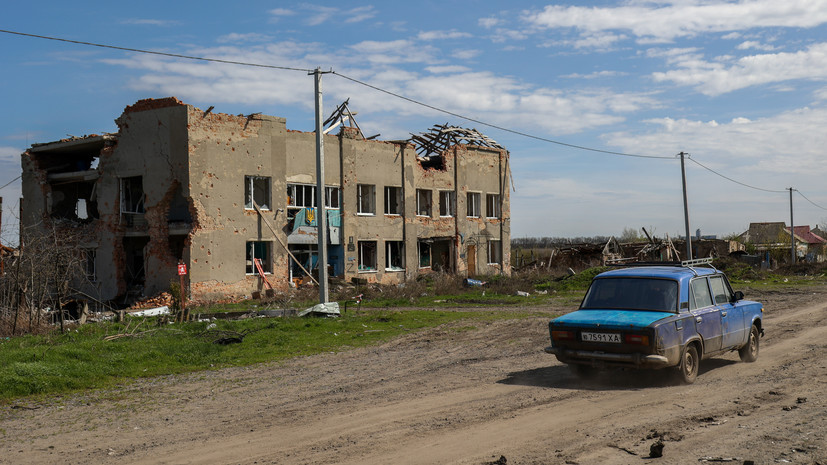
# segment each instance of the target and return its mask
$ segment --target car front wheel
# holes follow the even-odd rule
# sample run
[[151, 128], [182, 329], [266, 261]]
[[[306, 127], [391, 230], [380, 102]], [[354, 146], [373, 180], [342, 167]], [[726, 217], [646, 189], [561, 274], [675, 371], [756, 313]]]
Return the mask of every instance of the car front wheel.
[[699, 355], [695, 344], [689, 344], [684, 351], [679, 366], [678, 365], [680, 380], [686, 384], [692, 384], [695, 380], [698, 374], [699, 368]]
[[753, 362], [757, 360], [759, 352], [759, 331], [756, 325], [752, 325], [750, 332], [749, 339], [746, 345], [739, 349], [739, 353], [740, 359], [744, 362]]

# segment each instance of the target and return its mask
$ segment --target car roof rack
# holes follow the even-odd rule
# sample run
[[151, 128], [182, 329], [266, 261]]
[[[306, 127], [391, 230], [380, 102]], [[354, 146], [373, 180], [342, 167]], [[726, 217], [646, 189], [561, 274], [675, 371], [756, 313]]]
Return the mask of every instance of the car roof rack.
[[708, 256], [707, 258], [703, 258], [680, 261], [649, 261], [629, 262], [628, 259], [621, 259], [607, 260], [605, 265], [610, 266], [642, 267], [649, 266], [666, 266], [685, 267], [689, 268], [697, 266], [706, 265], [712, 266], [713, 258]]

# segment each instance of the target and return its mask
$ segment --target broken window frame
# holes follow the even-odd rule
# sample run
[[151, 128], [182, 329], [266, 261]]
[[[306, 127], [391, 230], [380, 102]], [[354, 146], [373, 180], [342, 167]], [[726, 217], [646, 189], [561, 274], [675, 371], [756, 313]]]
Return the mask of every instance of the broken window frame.
[[423, 217], [432, 217], [432, 209], [433, 204], [432, 201], [432, 190], [428, 189], [416, 189], [416, 215]]
[[431, 257], [431, 243], [423, 241], [418, 241], [418, 267], [421, 269], [427, 268], [431, 268], [432, 264]]
[[501, 218], [500, 198], [499, 194], [490, 194], [486, 194], [486, 218], [493, 219], [497, 219]]
[[440, 217], [454, 217], [456, 208], [456, 200], [455, 192], [451, 190], [439, 190], [440, 213]]
[[359, 273], [378, 272], [377, 261], [377, 241], [358, 241], [358, 260], [357, 267]]
[[[142, 176], [132, 176], [119, 178], [120, 206], [120, 212], [130, 214], [141, 214], [145, 213], [145, 193], [143, 189]], [[133, 193], [135, 189], [133, 188], [140, 184], [140, 191]]]
[[325, 207], [328, 209], [339, 209], [341, 204], [341, 188], [334, 186], [325, 186]]
[[245, 246], [245, 261], [246, 263], [245, 274], [249, 276], [258, 275], [258, 272], [253, 262], [253, 260], [257, 258], [261, 259], [261, 266], [265, 274], [272, 274], [272, 241], [246, 241]]
[[93, 283], [97, 282], [96, 269], [96, 248], [85, 248], [81, 250], [84, 267], [84, 273], [89, 282]]
[[404, 241], [386, 241], [386, 260], [385, 271], [405, 271]]
[[385, 186], [384, 191], [385, 196], [384, 201], [384, 214], [391, 216], [400, 216], [403, 212], [403, 204], [402, 187], [396, 186]]
[[375, 207], [376, 203], [375, 200], [376, 186], [371, 184], [357, 184], [357, 215], [370, 216], [375, 216], [376, 209]]
[[480, 202], [481, 192], [467, 192], [467, 209], [466, 216], [470, 218], [480, 218]]
[[502, 241], [490, 239], [487, 244], [487, 265], [501, 265], [502, 261]]
[[[253, 203], [255, 202], [261, 210], [271, 210], [271, 178], [268, 176], [261, 176], [245, 175], [244, 184], [244, 198], [246, 210], [255, 210]], [[263, 199], [263, 203], [258, 201]], [[263, 194], [259, 191], [264, 190]]]

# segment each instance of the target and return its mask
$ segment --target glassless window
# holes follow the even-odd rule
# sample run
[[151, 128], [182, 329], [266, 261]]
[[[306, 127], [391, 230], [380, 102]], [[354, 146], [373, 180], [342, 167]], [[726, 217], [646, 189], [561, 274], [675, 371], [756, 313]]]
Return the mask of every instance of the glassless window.
[[376, 271], [377, 267], [376, 241], [360, 241], [358, 244], [358, 252], [359, 256], [358, 269], [360, 271]]
[[272, 273], [271, 246], [270, 242], [264, 241], [248, 241], [246, 244], [246, 274], [257, 274], [258, 272], [255, 265], [255, 261], [258, 260], [262, 269], [266, 273]]
[[402, 215], [402, 187], [386, 186], [385, 189], [385, 204], [384, 213], [388, 215]]
[[431, 267], [431, 244], [426, 242], [418, 242], [419, 254], [419, 268], [426, 268]]
[[270, 210], [270, 200], [271, 196], [270, 191], [270, 177], [249, 176], [245, 176], [245, 209], [254, 209], [254, 201], [262, 210]]
[[404, 245], [402, 241], [386, 241], [386, 270], [393, 271], [400, 271], [404, 270]]
[[454, 191], [440, 191], [439, 195], [440, 209], [440, 216], [445, 217], [451, 217], [455, 216], [455, 195]]
[[467, 217], [480, 217], [480, 193], [467, 193]]
[[340, 208], [340, 187], [325, 187], [325, 199], [326, 207], [336, 209]]
[[357, 186], [357, 214], [367, 214], [371, 215], [375, 214], [375, 185], [359, 184]]
[[423, 189], [417, 189], [417, 216], [426, 216], [430, 217], [432, 210], [432, 191]]
[[502, 261], [502, 245], [501, 241], [488, 241], [488, 264], [500, 264]]
[[500, 196], [497, 194], [486, 194], [486, 218], [501, 218], [500, 203]]

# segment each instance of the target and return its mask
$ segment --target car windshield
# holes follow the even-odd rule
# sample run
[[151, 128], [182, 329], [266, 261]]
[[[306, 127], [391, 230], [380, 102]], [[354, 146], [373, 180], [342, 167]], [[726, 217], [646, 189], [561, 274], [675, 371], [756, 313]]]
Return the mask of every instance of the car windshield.
[[589, 289], [580, 308], [585, 309], [621, 309], [677, 312], [677, 302], [678, 284], [675, 280], [652, 278], [611, 277], [595, 279]]

